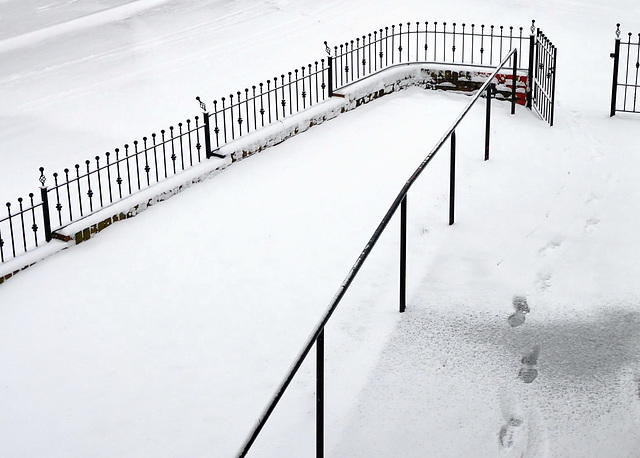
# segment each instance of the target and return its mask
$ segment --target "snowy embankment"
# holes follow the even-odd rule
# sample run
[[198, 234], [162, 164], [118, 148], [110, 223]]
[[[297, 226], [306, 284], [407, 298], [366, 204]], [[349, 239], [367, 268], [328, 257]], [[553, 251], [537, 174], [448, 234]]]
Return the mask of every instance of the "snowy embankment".
[[[556, 125], [551, 129], [523, 108], [512, 118], [505, 106], [495, 103], [491, 162], [482, 162], [483, 109], [478, 106], [459, 131], [457, 224], [447, 227], [447, 156], [439, 156], [409, 196], [409, 293], [407, 314], [397, 314], [397, 225], [393, 222], [327, 329], [327, 445], [330, 456], [636, 456], [639, 447], [638, 286], [640, 246], [637, 235], [637, 116], [607, 118], [613, 24], [625, 19], [627, 30], [639, 30], [636, 2], [538, 2], [533, 12], [528, 2], [461, 2], [462, 20], [523, 24], [533, 15], [560, 50]], [[0, 430], [0, 456], [232, 456], [404, 180], [467, 101], [465, 97], [411, 89], [366, 106], [244, 162], [87, 242], [30, 269], [0, 287]], [[183, 102], [213, 86], [232, 90], [258, 67], [270, 74], [304, 61], [314, 43], [363, 33], [389, 17], [388, 2], [235, 2], [173, 2], [148, 13], [4, 55], [2, 80], [2, 184], [7, 190], [22, 189], [25, 174], [43, 164], [48, 168], [78, 160], [78, 151], [97, 150], [154, 129], [187, 110]], [[313, 446], [313, 363], [304, 368], [257, 443], [254, 456], [309, 456]], [[406, 1], [393, 14], [439, 20], [453, 17], [449, 5]], [[509, 325], [514, 295], [526, 297], [529, 311], [520, 327]]]

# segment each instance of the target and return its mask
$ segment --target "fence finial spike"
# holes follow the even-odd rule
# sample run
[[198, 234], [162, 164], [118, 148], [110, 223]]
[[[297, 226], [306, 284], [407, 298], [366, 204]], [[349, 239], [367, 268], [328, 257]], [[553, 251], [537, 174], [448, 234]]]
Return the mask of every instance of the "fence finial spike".
[[39, 170], [41, 174], [39, 178], [39, 180], [42, 186], [44, 186], [46, 181], [46, 178], [44, 174], [44, 167], [40, 167]]
[[530, 28], [531, 34], [532, 35], [536, 34], [535, 33], [536, 28], [535, 25], [535, 19], [532, 19], [532, 23]]
[[615, 34], [616, 32], [616, 38], [619, 39], [621, 34], [620, 27], [620, 23], [618, 23], [616, 24], [617, 28]]
[[329, 46], [328, 45], [327, 41], [324, 41], [325, 46], [325, 50], [328, 56], [330, 57], [331, 55], [331, 50]]
[[199, 96], [196, 96], [196, 99], [199, 103], [201, 109], [205, 112], [207, 111], [206, 106], [206, 104], [201, 100]]

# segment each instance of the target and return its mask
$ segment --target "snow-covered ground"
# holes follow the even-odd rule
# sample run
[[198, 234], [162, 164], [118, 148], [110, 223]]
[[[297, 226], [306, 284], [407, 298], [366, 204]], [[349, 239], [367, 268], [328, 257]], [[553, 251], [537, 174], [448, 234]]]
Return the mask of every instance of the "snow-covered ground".
[[[634, 2], [506, 1], [440, 3], [404, 1], [389, 10], [388, 1], [358, 1], [53, 1], [0, 0], [0, 127], [0, 194], [6, 201], [35, 188], [38, 165], [57, 170], [197, 113], [195, 94], [213, 98], [322, 57], [322, 41], [339, 42], [393, 22], [424, 19], [527, 26], [532, 17], [559, 48], [556, 125], [551, 129], [524, 108], [513, 118], [505, 105], [494, 104], [492, 160], [482, 162], [483, 106], [475, 108], [459, 130], [457, 224], [447, 227], [447, 156], [438, 156], [409, 196], [409, 311], [397, 314], [398, 221], [390, 226], [327, 329], [327, 446], [329, 456], [635, 456], [640, 448], [639, 275], [636, 209], [638, 205], [636, 133], [640, 117], [608, 115], [612, 44], [616, 21], [626, 30], [640, 32], [640, 6]], [[404, 181], [467, 102], [467, 97], [411, 89], [376, 101], [232, 167], [216, 177], [29, 269], [0, 286], [0, 456], [232, 456]], [[254, 456], [309, 456], [313, 449], [313, 364], [307, 364], [256, 444]], [[525, 296], [530, 310], [521, 326], [514, 325], [514, 296]]]

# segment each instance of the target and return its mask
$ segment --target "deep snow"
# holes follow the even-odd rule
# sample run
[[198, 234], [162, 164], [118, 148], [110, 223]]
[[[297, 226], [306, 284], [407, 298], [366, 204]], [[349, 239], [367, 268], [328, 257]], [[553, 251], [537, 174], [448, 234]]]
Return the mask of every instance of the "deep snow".
[[[330, 456], [635, 456], [640, 444], [639, 348], [637, 204], [635, 133], [639, 119], [632, 116], [607, 117], [614, 24], [623, 21], [623, 30], [640, 31], [639, 6], [632, 2], [516, 2], [464, 2], [464, 19], [447, 6], [405, 1], [389, 13], [386, 2], [235, 1], [95, 2], [4, 0], [0, 10], [15, 28], [1, 43], [0, 101], [2, 172], [0, 196], [34, 189], [37, 165], [60, 168], [197, 113], [194, 94], [213, 98], [322, 56], [322, 40], [342, 41], [392, 21], [423, 18], [523, 25], [533, 16], [559, 49], [556, 126], [551, 129], [523, 108], [512, 118], [506, 106], [494, 105], [492, 161], [482, 162], [483, 106], [476, 107], [458, 132], [460, 159], [456, 225], [447, 227], [447, 157], [439, 156], [409, 196], [409, 303], [406, 315], [397, 314], [397, 222], [392, 224], [327, 329], [327, 445]], [[469, 99], [413, 89], [377, 101], [248, 160], [162, 204], [20, 274], [0, 287], [0, 404], [1, 456], [228, 456], [234, 454], [307, 335], [405, 179]], [[313, 448], [313, 372], [307, 364], [256, 445], [255, 456], [308, 456]], [[526, 296], [530, 310], [520, 328], [508, 325], [514, 295]], [[527, 384], [518, 375], [537, 347], [536, 379]], [[58, 29], [41, 32], [45, 23]]]

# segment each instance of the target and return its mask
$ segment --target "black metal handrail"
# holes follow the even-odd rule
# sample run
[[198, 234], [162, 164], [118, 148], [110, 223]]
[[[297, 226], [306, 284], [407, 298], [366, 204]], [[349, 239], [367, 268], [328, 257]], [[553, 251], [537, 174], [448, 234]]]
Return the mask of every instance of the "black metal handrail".
[[[492, 81], [513, 56], [512, 67], [514, 82], [517, 70], [518, 50], [514, 48], [509, 51], [461, 113], [403, 186], [396, 198], [360, 254], [331, 301], [269, 403], [265, 409], [239, 452], [238, 457], [245, 457], [313, 346], [316, 345], [317, 353], [316, 368], [317, 372], [316, 381], [316, 455], [321, 458], [324, 454], [324, 329], [326, 325], [398, 208], [401, 207], [400, 282], [400, 312], [404, 312], [406, 308], [406, 241], [407, 195], [411, 187], [445, 143], [451, 138], [450, 204], [449, 213], [449, 225], [454, 224], [455, 160], [456, 137], [455, 130], [481, 96], [486, 92], [487, 100], [485, 142], [485, 160], [489, 160], [490, 122], [491, 110], [490, 110], [493, 87]], [[515, 114], [515, 83], [512, 87], [511, 114]]]

